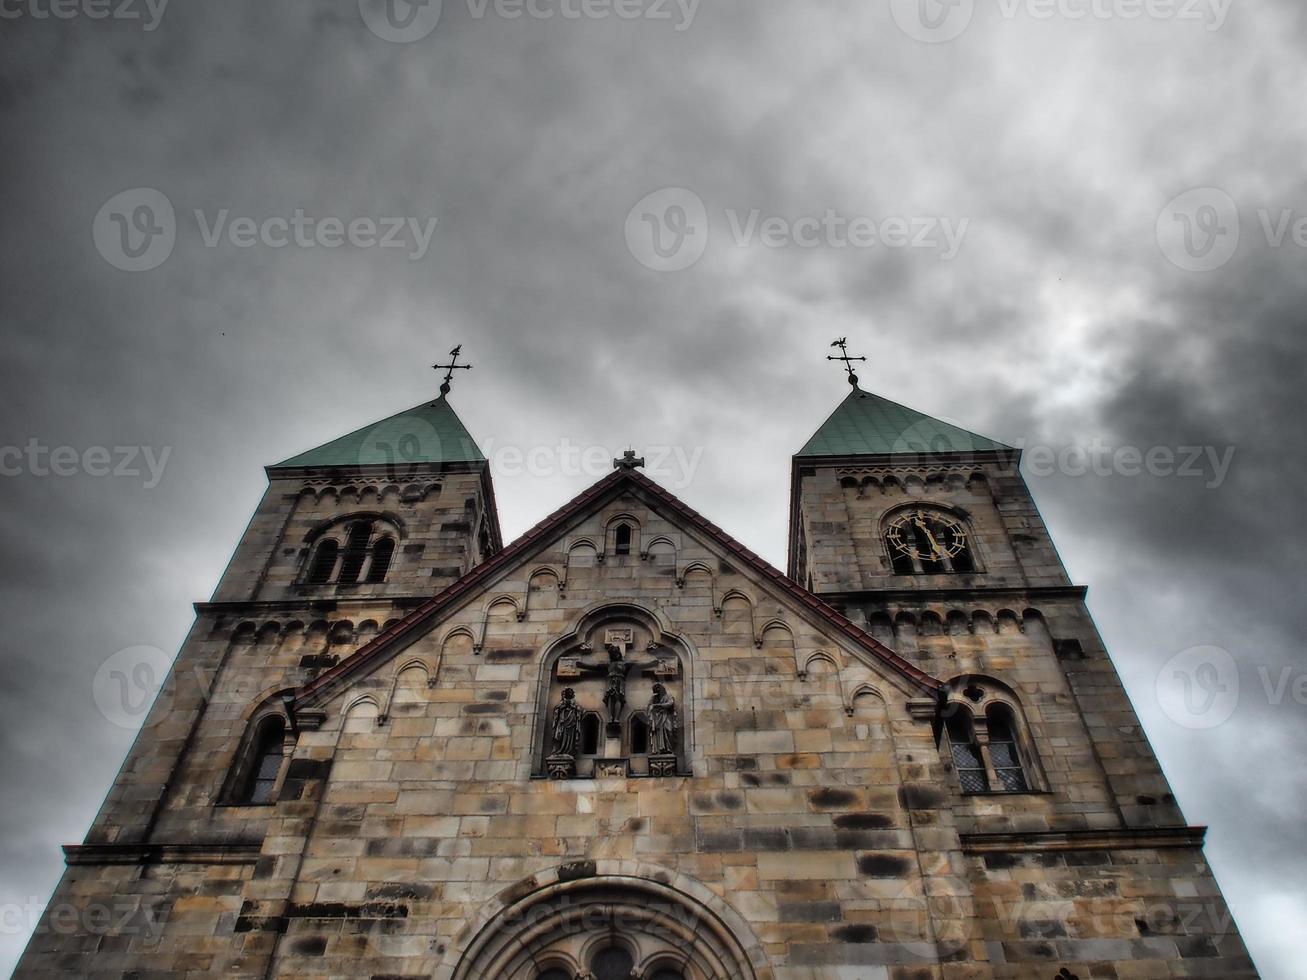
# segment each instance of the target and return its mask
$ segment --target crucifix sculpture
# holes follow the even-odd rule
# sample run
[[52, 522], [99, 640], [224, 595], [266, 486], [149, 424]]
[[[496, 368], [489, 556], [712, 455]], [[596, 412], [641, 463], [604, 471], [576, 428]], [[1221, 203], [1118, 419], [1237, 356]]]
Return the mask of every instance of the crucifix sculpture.
[[472, 370], [474, 366], [469, 364], [459, 365], [458, 361], [461, 354], [461, 343], [450, 352], [452, 360], [450, 364], [437, 364], [432, 366], [434, 370], [446, 370], [446, 374], [443, 380], [440, 390], [442, 397], [447, 396], [452, 388], [452, 379], [456, 370]]
[[854, 357], [847, 354], [847, 338], [841, 338], [830, 345], [841, 350], [841, 356], [827, 356], [828, 361], [843, 361], [848, 374], [849, 385], [856, 387], [859, 380], [853, 368], [853, 362], [867, 362], [867, 357]]
[[608, 713], [608, 723], [610, 731], [620, 725], [621, 717], [626, 705], [626, 682], [631, 670], [650, 670], [658, 667], [662, 662], [660, 658], [638, 663], [625, 660], [625, 643], [609, 643], [605, 646], [608, 656], [607, 662], [598, 664], [578, 662], [577, 666], [584, 673], [605, 675], [607, 683], [603, 699]]

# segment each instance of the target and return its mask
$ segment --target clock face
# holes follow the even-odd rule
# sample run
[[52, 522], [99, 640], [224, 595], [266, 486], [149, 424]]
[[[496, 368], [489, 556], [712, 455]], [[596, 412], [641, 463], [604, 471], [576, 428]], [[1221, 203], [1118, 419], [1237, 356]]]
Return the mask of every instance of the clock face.
[[887, 529], [886, 536], [891, 548], [902, 554], [925, 561], [936, 561], [957, 556], [967, 548], [967, 533], [961, 522], [942, 514], [920, 510], [904, 512], [892, 522]]

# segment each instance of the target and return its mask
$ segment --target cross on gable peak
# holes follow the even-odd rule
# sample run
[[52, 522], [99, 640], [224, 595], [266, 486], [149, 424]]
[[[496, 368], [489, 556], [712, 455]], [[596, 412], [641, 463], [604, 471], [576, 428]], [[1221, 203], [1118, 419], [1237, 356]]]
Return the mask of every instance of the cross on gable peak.
[[629, 470], [643, 467], [647, 464], [643, 457], [637, 458], [637, 453], [633, 450], [627, 450], [620, 459], [614, 459], [613, 463], [614, 469]]

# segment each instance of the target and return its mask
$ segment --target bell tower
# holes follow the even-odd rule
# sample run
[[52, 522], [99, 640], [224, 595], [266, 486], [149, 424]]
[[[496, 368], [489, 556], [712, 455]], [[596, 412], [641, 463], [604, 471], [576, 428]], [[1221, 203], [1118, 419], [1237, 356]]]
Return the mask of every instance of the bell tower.
[[[1007, 689], [1032, 717], [1029, 749], [1062, 738], [1067, 746], [1056, 759], [1044, 759], [1045, 777], [1035, 781], [1044, 796], [1010, 795], [999, 800], [1004, 816], [972, 814], [976, 797], [964, 797], [958, 817], [963, 827], [1035, 818], [1063, 826], [1184, 826], [1182, 817], [1085, 604], [1086, 589], [1071, 583], [1021, 473], [1019, 450], [863, 389], [845, 354], [851, 391], [792, 460], [789, 577], [831, 604], [899, 654], [935, 676], [955, 682], [959, 691], [975, 691], [974, 677]], [[986, 754], [984, 718], [977, 712], [978, 759]], [[992, 789], [1003, 777], [995, 766], [983, 778]], [[1076, 807], [1058, 807], [1061, 795], [1081, 797]]]

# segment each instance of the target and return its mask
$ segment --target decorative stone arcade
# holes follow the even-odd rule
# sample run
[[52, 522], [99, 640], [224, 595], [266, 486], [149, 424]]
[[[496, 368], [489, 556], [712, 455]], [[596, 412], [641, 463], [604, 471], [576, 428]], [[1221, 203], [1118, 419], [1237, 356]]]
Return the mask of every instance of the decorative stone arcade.
[[645, 624], [636, 617], [627, 616], [582, 626], [576, 635], [555, 644], [544, 665], [535, 775], [557, 780], [580, 778], [668, 777], [686, 773], [685, 732], [687, 716], [683, 677], [684, 653], [676, 641], [662, 638], [653, 624]]

